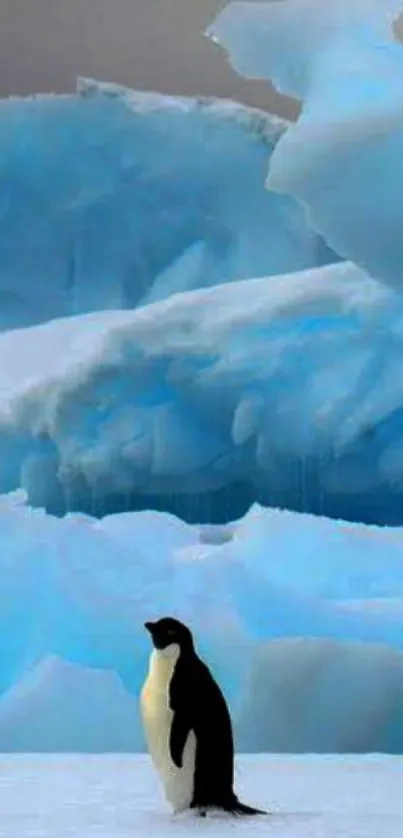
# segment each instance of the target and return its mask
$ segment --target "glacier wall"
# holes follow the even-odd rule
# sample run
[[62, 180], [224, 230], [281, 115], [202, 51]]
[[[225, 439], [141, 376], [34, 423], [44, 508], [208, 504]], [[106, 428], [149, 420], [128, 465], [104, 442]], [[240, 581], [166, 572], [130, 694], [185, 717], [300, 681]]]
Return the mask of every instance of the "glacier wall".
[[83, 315], [0, 335], [0, 352], [9, 362], [0, 369], [0, 491], [25, 488], [31, 503], [59, 515], [77, 509], [97, 516], [128, 509], [157, 508], [178, 513], [188, 521], [221, 522], [240, 517], [254, 501], [339, 518], [397, 525], [402, 522], [403, 473], [401, 451], [403, 384], [401, 373], [403, 305], [400, 295], [365, 276], [359, 269], [346, 263], [289, 275], [247, 281], [181, 294], [134, 311], [112, 311]]
[[306, 224], [304, 214], [293, 200], [264, 191], [264, 168], [285, 126], [280, 120], [230, 102], [186, 99], [138, 93], [111, 85], [81, 80], [76, 95], [0, 100], [0, 329], [28, 326], [54, 318], [113, 308], [129, 308], [167, 297], [172, 293], [260, 275], [281, 273], [338, 259]]

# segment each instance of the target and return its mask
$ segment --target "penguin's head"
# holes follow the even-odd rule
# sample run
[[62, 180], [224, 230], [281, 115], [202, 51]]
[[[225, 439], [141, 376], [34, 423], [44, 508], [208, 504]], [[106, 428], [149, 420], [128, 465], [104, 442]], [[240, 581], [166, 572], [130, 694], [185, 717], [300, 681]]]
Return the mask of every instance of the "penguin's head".
[[154, 647], [159, 651], [169, 653], [169, 649], [184, 651], [188, 651], [193, 649], [193, 639], [190, 630], [180, 621], [170, 617], [166, 617], [154, 622], [145, 622], [145, 627], [151, 636]]

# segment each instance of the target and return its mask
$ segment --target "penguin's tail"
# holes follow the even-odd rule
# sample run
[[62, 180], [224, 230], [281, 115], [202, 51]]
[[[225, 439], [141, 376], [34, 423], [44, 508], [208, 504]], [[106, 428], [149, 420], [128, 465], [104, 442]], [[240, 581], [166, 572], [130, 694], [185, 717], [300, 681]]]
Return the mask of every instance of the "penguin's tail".
[[237, 816], [245, 816], [266, 815], [269, 813], [242, 803], [236, 797], [230, 808], [231, 813]]

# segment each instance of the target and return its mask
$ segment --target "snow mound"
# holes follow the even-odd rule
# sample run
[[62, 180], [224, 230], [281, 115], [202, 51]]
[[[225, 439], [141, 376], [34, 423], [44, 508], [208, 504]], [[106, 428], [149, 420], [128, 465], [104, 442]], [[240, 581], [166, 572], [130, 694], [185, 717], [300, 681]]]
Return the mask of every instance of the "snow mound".
[[135, 92], [116, 86], [80, 79], [77, 95], [9, 99], [0, 101], [0, 329], [16, 328], [82, 312], [132, 307], [169, 296], [173, 292], [256, 276], [290, 271], [331, 261], [332, 255], [321, 239], [307, 227], [303, 213], [293, 200], [266, 193], [263, 186], [266, 163], [286, 125], [277, 119], [234, 103], [200, 99], [185, 99]]
[[58, 514], [72, 509], [96, 515], [141, 508], [159, 508], [200, 523], [222, 523], [242, 516], [252, 501], [351, 520], [393, 524], [402, 522], [403, 475], [401, 445], [403, 390], [401, 371], [403, 304], [399, 295], [365, 276], [359, 269], [346, 263], [280, 277], [264, 278], [183, 294], [132, 312], [103, 312], [52, 322], [42, 326], [1, 334], [0, 352], [9, 362], [0, 371], [0, 490], [6, 492], [21, 486], [27, 490], [30, 502]]
[[243, 75], [270, 79], [280, 91], [296, 96], [303, 102], [301, 117], [283, 136], [270, 160], [269, 187], [299, 200], [309, 210], [308, 221], [341, 256], [354, 262], [374, 277], [398, 288], [402, 287], [403, 263], [403, 241], [400, 231], [400, 220], [403, 214], [403, 172], [401, 151], [403, 140], [403, 47], [393, 38], [392, 21], [403, 9], [402, 0], [325, 0], [285, 0], [271, 3], [232, 3], [221, 13], [209, 33], [227, 49], [233, 66]]
[[11, 688], [0, 700], [0, 748], [1, 752], [86, 752], [122, 752], [135, 750], [139, 739], [137, 701], [126, 691], [115, 673], [77, 666], [54, 657], [48, 657]]

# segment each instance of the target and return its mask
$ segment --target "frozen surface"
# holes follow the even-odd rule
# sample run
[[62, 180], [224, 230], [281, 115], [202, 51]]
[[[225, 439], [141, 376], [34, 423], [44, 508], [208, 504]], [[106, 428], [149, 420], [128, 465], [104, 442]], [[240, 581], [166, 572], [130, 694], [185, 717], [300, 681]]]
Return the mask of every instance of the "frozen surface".
[[166, 811], [149, 761], [145, 758], [120, 756], [98, 757], [1, 757], [0, 764], [1, 777], [0, 800], [3, 833], [9, 838], [69, 838], [73, 835], [88, 838], [139, 838], [150, 832], [156, 838], [186, 838], [201, 834], [216, 838], [225, 838], [239, 834], [287, 838], [401, 838], [403, 823], [403, 808], [401, 796], [402, 759], [370, 757], [363, 759], [241, 757], [238, 764], [238, 786], [245, 798], [272, 809], [270, 817], [236, 820], [213, 817], [201, 822], [188, 815], [175, 817]]
[[242, 515], [253, 501], [353, 520], [393, 524], [403, 523], [402, 432], [403, 381], [401, 373], [403, 302], [400, 296], [346, 262], [306, 272], [223, 285], [176, 296], [138, 310], [95, 313], [0, 335], [0, 355], [8, 361], [0, 369], [0, 490], [4, 492], [24, 486], [32, 503], [56, 513], [75, 509], [97, 515], [134, 508], [160, 508], [177, 513], [189, 521], [220, 523]]
[[193, 627], [198, 647], [222, 685], [232, 709], [239, 746], [244, 750], [374, 751], [403, 752], [403, 529], [380, 529], [253, 507], [246, 517], [225, 528], [191, 526], [164, 513], [134, 512], [106, 517], [102, 521], [79, 515], [58, 519], [24, 505], [24, 496], [18, 494], [0, 498], [0, 751], [142, 751], [144, 744], [138, 710], [138, 694], [145, 675], [150, 649], [143, 621], [171, 613]]
[[267, 162], [286, 125], [277, 119], [226, 101], [184, 99], [137, 92], [81, 79], [77, 95], [0, 100], [0, 329], [30, 325], [53, 318], [95, 310], [133, 307], [178, 291], [266, 274], [280, 273], [331, 261], [331, 254], [318, 236], [307, 228], [304, 214], [293, 200], [268, 193], [263, 187]]
[[356, 263], [374, 277], [396, 287], [402, 288], [403, 264], [403, 240], [400, 229], [403, 212], [403, 47], [393, 38], [392, 21], [403, 8], [402, 0], [286, 0], [266, 3], [232, 3], [222, 12], [210, 32], [229, 52], [231, 63], [245, 76], [271, 79], [280, 91], [297, 96], [303, 103], [302, 115], [296, 124], [289, 129], [278, 144], [270, 162], [268, 187], [296, 198], [309, 209], [309, 221], [340, 255]]

